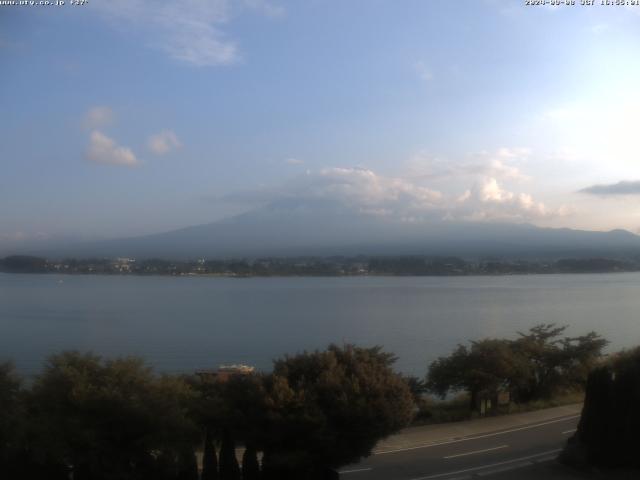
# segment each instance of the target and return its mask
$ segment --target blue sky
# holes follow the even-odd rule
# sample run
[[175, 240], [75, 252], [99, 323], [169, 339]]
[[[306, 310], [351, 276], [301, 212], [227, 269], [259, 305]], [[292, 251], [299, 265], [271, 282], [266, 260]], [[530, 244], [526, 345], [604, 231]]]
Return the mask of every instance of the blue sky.
[[471, 221], [509, 221], [593, 229], [640, 229], [640, 134], [640, 7], [526, 7], [522, 1], [431, 1], [415, 0], [322, 1], [212, 0], [206, 1], [94, 0], [83, 6], [0, 6], [0, 103], [4, 120], [0, 135], [0, 244], [67, 235], [94, 238], [144, 234], [208, 222], [255, 207], [276, 198], [310, 194], [344, 201], [363, 211], [419, 219], [422, 212]]

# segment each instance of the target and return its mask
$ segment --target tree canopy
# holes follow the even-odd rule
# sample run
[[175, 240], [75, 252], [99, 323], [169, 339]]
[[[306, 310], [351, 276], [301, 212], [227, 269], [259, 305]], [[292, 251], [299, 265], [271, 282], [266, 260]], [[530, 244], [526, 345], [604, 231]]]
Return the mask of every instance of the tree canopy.
[[193, 392], [177, 377], [157, 376], [137, 358], [127, 358], [105, 361], [95, 355], [67, 352], [51, 357], [43, 372], [35, 381], [30, 393], [29, 406], [37, 447], [36, 458], [54, 458], [61, 464], [73, 466], [75, 479], [135, 478], [150, 469], [159, 451], [174, 460], [197, 441], [198, 431], [186, 414]]
[[342, 347], [332, 345], [325, 351], [301, 354], [276, 360], [272, 374], [266, 384], [269, 406], [269, 433], [264, 448], [267, 465], [275, 469], [293, 468], [300, 470], [339, 466], [354, 462], [367, 455], [378, 441], [408, 424], [413, 414], [412, 396], [406, 382], [390, 368], [395, 359], [380, 348], [360, 348], [349, 345]]
[[[406, 380], [391, 369], [395, 358], [381, 349], [333, 345], [325, 350], [284, 357], [275, 361], [272, 373], [232, 376], [224, 381], [208, 381], [195, 377], [157, 375], [141, 359], [130, 357], [108, 360], [90, 353], [64, 352], [50, 357], [39, 376], [25, 390], [9, 364], [0, 364], [0, 473], [9, 473], [11, 478], [34, 478], [67, 479], [72, 472], [75, 480], [194, 480], [199, 477], [193, 450], [205, 447], [204, 476], [209, 479], [272, 478], [280, 480], [323, 477], [326, 472], [366, 456], [380, 439], [407, 425], [413, 417], [413, 397]], [[242, 473], [235, 455], [235, 445], [245, 446]], [[258, 461], [258, 452], [263, 452], [262, 466]]]
[[588, 379], [584, 406], [576, 434], [569, 442], [562, 457], [567, 462], [609, 467], [629, 467], [640, 468], [640, 447], [637, 439], [640, 428], [640, 413], [638, 409], [640, 402], [640, 347], [614, 355], [608, 361], [591, 372]]
[[[329, 478], [324, 474], [369, 455], [378, 441], [409, 424], [425, 390], [444, 396], [460, 389], [470, 393], [471, 400], [508, 389], [516, 399], [524, 401], [549, 395], [561, 388], [585, 385], [587, 373], [597, 362], [606, 342], [593, 332], [580, 337], [561, 337], [566, 328], [550, 324], [537, 326], [515, 339], [486, 339], [459, 346], [448, 356], [439, 358], [430, 365], [426, 383], [414, 377], [404, 377], [393, 371], [395, 357], [380, 347], [367, 348], [331, 345], [325, 350], [301, 353], [276, 359], [271, 374], [232, 375], [222, 382], [193, 376], [157, 375], [140, 358], [128, 357], [107, 360], [89, 353], [65, 352], [50, 357], [42, 371], [28, 387], [23, 387], [11, 364], [0, 364], [0, 473], [6, 472], [9, 478], [66, 480], [72, 471], [75, 480], [196, 480], [198, 473], [193, 450], [204, 448], [202, 478], [228, 480], [256, 478], [279, 480]], [[241, 470], [234, 451], [237, 445], [245, 446]], [[258, 462], [258, 452], [263, 452], [262, 463]]]
[[470, 346], [460, 345], [448, 356], [439, 358], [430, 364], [427, 376], [427, 386], [430, 391], [443, 397], [454, 391], [467, 391], [470, 395], [471, 404], [474, 405], [478, 394], [493, 396], [500, 390], [509, 391], [516, 401], [529, 401], [533, 399], [549, 397], [560, 389], [584, 386], [588, 373], [598, 360], [607, 342], [594, 332], [578, 337], [560, 337], [567, 327], [558, 327], [553, 324], [541, 324], [532, 328], [526, 333], [520, 333], [516, 340], [500, 339], [488, 339], [470, 342]]

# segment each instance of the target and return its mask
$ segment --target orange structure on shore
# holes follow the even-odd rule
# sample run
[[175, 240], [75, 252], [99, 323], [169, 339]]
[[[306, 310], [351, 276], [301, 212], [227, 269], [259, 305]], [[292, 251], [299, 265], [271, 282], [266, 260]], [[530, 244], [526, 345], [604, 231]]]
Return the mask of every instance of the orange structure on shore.
[[241, 376], [253, 374], [255, 370], [254, 367], [242, 364], [235, 364], [231, 365], [220, 365], [217, 370], [201, 370], [195, 372], [203, 381], [227, 382], [232, 376]]

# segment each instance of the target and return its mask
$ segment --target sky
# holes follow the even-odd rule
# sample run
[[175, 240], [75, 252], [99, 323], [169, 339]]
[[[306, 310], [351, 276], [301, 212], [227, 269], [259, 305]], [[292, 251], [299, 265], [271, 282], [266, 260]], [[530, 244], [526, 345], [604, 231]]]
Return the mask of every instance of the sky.
[[523, 1], [333, 0], [91, 0], [83, 5], [38, 6], [0, 5], [0, 109], [3, 121], [0, 131], [0, 245], [49, 238], [108, 238], [146, 234], [215, 221], [281, 199], [324, 199], [341, 202], [367, 214], [399, 216], [412, 221], [438, 216], [444, 220], [526, 222], [543, 226], [640, 232], [640, 7], [602, 6], [526, 6]]

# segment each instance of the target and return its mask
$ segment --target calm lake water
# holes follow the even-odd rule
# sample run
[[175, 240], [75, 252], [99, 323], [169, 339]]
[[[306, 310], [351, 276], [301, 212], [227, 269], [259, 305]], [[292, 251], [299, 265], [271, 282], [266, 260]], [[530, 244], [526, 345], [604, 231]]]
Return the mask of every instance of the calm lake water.
[[141, 355], [159, 371], [184, 372], [213, 367], [223, 363], [248, 363], [267, 371], [275, 357], [308, 349], [323, 348], [332, 342], [351, 342], [363, 346], [381, 345], [398, 355], [397, 369], [422, 376], [428, 363], [439, 355], [446, 354], [459, 342], [486, 337], [510, 337], [540, 322], [554, 322], [570, 326], [568, 333], [576, 336], [594, 329], [611, 341], [611, 350], [640, 344], [640, 273], [625, 274], [465, 277], [243, 278], [28, 275], [0, 274], [0, 360], [12, 359], [21, 373], [29, 375], [39, 371], [47, 355], [66, 349], [90, 350], [106, 356]]

